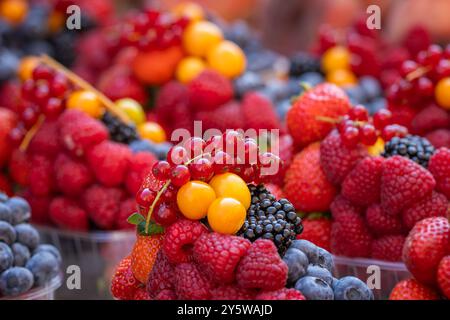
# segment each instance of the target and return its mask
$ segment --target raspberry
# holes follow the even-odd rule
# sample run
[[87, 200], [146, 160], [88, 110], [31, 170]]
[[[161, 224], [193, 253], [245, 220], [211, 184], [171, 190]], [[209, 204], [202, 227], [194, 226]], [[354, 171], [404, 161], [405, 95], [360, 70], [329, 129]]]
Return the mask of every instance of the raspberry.
[[110, 188], [98, 185], [93, 185], [84, 192], [82, 196], [82, 200], [83, 206], [88, 213], [90, 218], [96, 225], [102, 229], [109, 230], [113, 228], [119, 213], [120, 204], [124, 197], [124, 193], [121, 189], [115, 188]]
[[442, 259], [438, 267], [437, 276], [437, 281], [440, 288], [443, 294], [448, 298], [450, 298], [450, 255], [443, 258]]
[[125, 181], [125, 179], [129, 166], [132, 154], [128, 147], [122, 144], [108, 141], [104, 141], [90, 149], [87, 155], [88, 162], [91, 169], [99, 181], [106, 186], [111, 187], [118, 186]]
[[303, 228], [303, 232], [297, 236], [297, 239], [302, 239], [307, 240], [313, 243], [317, 246], [322, 248], [330, 252], [330, 242], [331, 224], [331, 220], [325, 217], [318, 217], [320, 218], [313, 217], [313, 213], [302, 220]]
[[156, 157], [152, 154], [147, 152], [139, 152], [132, 155], [131, 159], [128, 173], [125, 180], [125, 184], [128, 192], [131, 194], [135, 194], [138, 192], [143, 180], [151, 170], [153, 164], [157, 161]]
[[272, 102], [261, 94], [256, 92], [250, 92], [245, 95], [242, 101], [241, 107], [245, 123], [245, 129], [253, 129], [257, 130], [264, 129], [281, 129], [281, 124]]
[[373, 240], [372, 244], [371, 253], [372, 258], [381, 260], [397, 262], [402, 260], [402, 254], [403, 246], [406, 238], [402, 235], [388, 235], [377, 239]]
[[381, 207], [388, 213], [395, 214], [408, 207], [427, 196], [433, 189], [436, 183], [431, 173], [421, 166], [406, 158], [399, 156], [394, 156], [384, 161], [383, 165], [381, 181]]
[[40, 154], [52, 157], [57, 155], [61, 148], [59, 142], [58, 138], [59, 136], [58, 125], [56, 121], [50, 121], [46, 120], [42, 125], [33, 137], [28, 148], [29, 152], [33, 154]]
[[446, 148], [439, 148], [435, 153], [430, 160], [429, 165], [429, 170], [433, 175], [436, 180], [437, 190], [444, 194], [450, 200], [450, 149]]
[[338, 195], [333, 201], [330, 206], [330, 210], [334, 219], [340, 219], [338, 218], [342, 215], [340, 214], [350, 213], [348, 212], [358, 215], [362, 214], [363, 210], [362, 208], [354, 205], [341, 195]]
[[320, 159], [322, 168], [329, 180], [336, 185], [340, 185], [357, 163], [367, 155], [367, 150], [361, 145], [351, 149], [343, 145], [341, 138], [338, 132], [334, 129], [321, 143], [320, 149], [321, 155], [321, 159]]
[[67, 150], [78, 156], [82, 156], [87, 152], [89, 148], [107, 139], [108, 137], [108, 132], [106, 127], [99, 121], [92, 118], [83, 112], [75, 109], [71, 109], [66, 111], [58, 118], [58, 124], [60, 131], [60, 136], [61, 142]]
[[17, 183], [22, 186], [28, 186], [28, 177], [30, 169], [30, 164], [29, 157], [26, 152], [21, 151], [20, 149], [17, 149], [12, 152], [11, 157], [9, 164], [9, 174], [12, 179]]
[[413, 228], [415, 224], [419, 221], [429, 217], [438, 216], [447, 216], [448, 206], [448, 200], [444, 195], [437, 192], [433, 191], [431, 195], [427, 197], [416, 203], [409, 208], [403, 211], [402, 216], [403, 221], [406, 227], [409, 229]]
[[244, 288], [249, 289], [276, 290], [285, 286], [287, 278], [288, 267], [281, 259], [278, 253], [277, 249], [272, 241], [264, 239], [257, 239], [248, 250], [246, 255], [242, 258], [237, 268], [236, 277], [238, 285]]
[[237, 129], [244, 128], [245, 123], [243, 119], [241, 106], [237, 101], [232, 101], [223, 105], [214, 110], [197, 112], [195, 116], [195, 120], [202, 121], [202, 125], [205, 130], [210, 129], [217, 129], [221, 131], [225, 131], [228, 129]]
[[128, 257], [122, 260], [117, 267], [114, 275], [111, 282], [111, 292], [113, 296], [117, 299], [122, 300], [130, 300], [134, 298], [137, 288], [138, 282], [131, 272], [131, 259]]
[[425, 137], [435, 148], [439, 148], [443, 147], [450, 148], [450, 130], [448, 129], [437, 129], [426, 134]]
[[248, 240], [241, 237], [226, 235], [213, 232], [214, 233], [203, 234], [195, 243], [193, 251], [194, 260], [197, 262], [203, 272], [211, 279], [218, 283], [230, 283], [234, 281], [235, 277], [235, 270], [242, 256], [244, 256], [251, 244]]
[[354, 169], [347, 175], [342, 185], [342, 195], [357, 205], [363, 206], [367, 206], [379, 201], [380, 195], [381, 173], [383, 158], [381, 157], [366, 157], [358, 163]]
[[174, 279], [173, 275], [174, 267], [171, 265], [163, 251], [160, 249], [157, 255], [152, 269], [148, 277], [148, 280], [146, 285], [147, 291], [151, 297], [155, 297], [165, 290], [174, 290]]
[[282, 288], [282, 289], [271, 291], [265, 291], [261, 292], [257, 295], [255, 299], [258, 300], [306, 300], [302, 293], [295, 289], [291, 288], [290, 289], [286, 288]]
[[34, 195], [39, 196], [46, 196], [51, 194], [53, 190], [54, 186], [53, 175], [53, 163], [51, 159], [45, 156], [41, 155], [34, 155], [31, 157], [28, 178], [28, 183], [30, 190]]
[[207, 228], [201, 223], [197, 221], [193, 221], [184, 219], [180, 219], [171, 225], [166, 229], [165, 238], [163, 244], [163, 248], [164, 252], [171, 263], [176, 264], [190, 261], [194, 244], [201, 235], [208, 232]]
[[156, 295], [155, 300], [177, 300], [177, 295], [176, 297], [175, 291], [167, 289], [160, 291], [160, 293]]
[[253, 300], [255, 296], [255, 292], [253, 290], [249, 290], [239, 287], [235, 285], [224, 285], [211, 289], [211, 300]]
[[191, 106], [198, 110], [212, 110], [228, 102], [233, 96], [233, 88], [230, 80], [229, 80], [217, 72], [212, 70], [206, 70], [189, 83], [188, 89]]
[[434, 104], [431, 104], [420, 111], [414, 118], [411, 124], [412, 132], [418, 134], [422, 135], [433, 130], [441, 128], [446, 128], [450, 127], [450, 114], [440, 107]]
[[132, 300], [151, 300], [151, 299], [145, 288], [141, 287], [139, 287], [135, 292]]
[[174, 277], [175, 279], [175, 291], [177, 295], [179, 300], [208, 300], [210, 297], [211, 284], [208, 281], [200, 272], [194, 264], [190, 263], [181, 263], [175, 267]]
[[49, 213], [50, 218], [56, 226], [67, 229], [72, 230], [86, 231], [89, 227], [88, 215], [83, 209], [79, 207], [75, 201], [67, 198], [62, 197], [54, 198], [50, 204]]
[[117, 229], [123, 230], [128, 229], [130, 230], [135, 228], [135, 226], [127, 222], [127, 220], [129, 216], [137, 211], [137, 207], [135, 198], [134, 197], [121, 201], [120, 205], [119, 212], [116, 219], [116, 225]]
[[56, 159], [54, 163], [55, 180], [58, 187], [62, 192], [68, 196], [76, 196], [83, 192], [93, 181], [93, 177], [90, 171], [86, 165], [77, 159], [73, 159], [65, 154], [61, 153]]
[[378, 235], [397, 234], [401, 233], [403, 228], [400, 217], [387, 214], [381, 207], [379, 204], [375, 204], [367, 208], [365, 216], [366, 221], [367, 225], [373, 233]]

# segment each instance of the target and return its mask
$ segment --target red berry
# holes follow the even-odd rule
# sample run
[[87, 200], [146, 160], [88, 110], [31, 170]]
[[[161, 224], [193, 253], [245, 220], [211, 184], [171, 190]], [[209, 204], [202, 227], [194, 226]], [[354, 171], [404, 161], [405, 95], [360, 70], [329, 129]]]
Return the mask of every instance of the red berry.
[[218, 135], [213, 135], [215, 136], [211, 136], [205, 143], [204, 153], [205, 152], [210, 153], [214, 151], [222, 150], [223, 148], [223, 140], [222, 136]]
[[432, 96], [434, 92], [434, 88], [433, 83], [429, 78], [425, 77], [420, 77], [415, 84], [416, 89], [417, 87], [418, 95], [425, 97], [429, 97]]
[[363, 144], [368, 145], [372, 145], [376, 142], [378, 137], [377, 134], [375, 127], [371, 124], [366, 124], [362, 126], [360, 130], [360, 139]]
[[443, 60], [440, 61], [436, 67], [435, 71], [437, 80], [441, 80], [442, 78], [449, 77], [450, 75], [450, 58]]
[[405, 127], [400, 125], [394, 124], [393, 125], [389, 125], [385, 127], [382, 131], [381, 135], [383, 139], [385, 142], [389, 141], [394, 137], [405, 137], [408, 133], [408, 129]]
[[441, 47], [440, 46], [436, 44], [433, 44], [429, 46], [427, 50], [427, 56], [426, 60], [427, 64], [434, 66], [438, 64], [442, 56], [443, 51]]
[[163, 203], [162, 203], [158, 205], [158, 206], [155, 210], [152, 216], [152, 217], [155, 221], [157, 223], [163, 226], [168, 226], [175, 222], [177, 219], [177, 213], [176, 209], [173, 204]]
[[253, 139], [247, 139], [244, 143], [244, 156], [245, 164], [248, 165], [252, 165], [257, 163], [258, 156], [259, 152], [259, 148], [257, 142]]
[[45, 116], [51, 118], [55, 118], [62, 112], [64, 108], [62, 100], [58, 98], [52, 97], [47, 101], [47, 102], [43, 108], [43, 112]]
[[186, 163], [189, 159], [189, 154], [187, 150], [184, 147], [180, 146], [173, 146], [169, 151], [167, 157], [167, 161], [172, 165], [177, 165]]
[[9, 132], [9, 139], [14, 146], [19, 145], [22, 141], [26, 133], [26, 132], [22, 126], [14, 128]]
[[363, 106], [361, 105], [357, 105], [352, 108], [348, 112], [350, 119], [358, 121], [367, 121], [369, 116], [368, 113], [367, 109]]
[[345, 130], [341, 136], [342, 136], [342, 142], [346, 147], [351, 148], [355, 147], [358, 144], [359, 140], [359, 129], [353, 126], [348, 126], [350, 127], [345, 128]]
[[402, 77], [405, 77], [410, 73], [414, 71], [419, 67], [417, 63], [415, 61], [409, 60], [405, 60], [407, 61], [404, 61], [401, 67], [400, 72]]
[[374, 114], [373, 118], [373, 122], [376, 129], [381, 130], [389, 124], [392, 117], [392, 112], [386, 109], [381, 109]]
[[193, 180], [196, 180], [209, 181], [212, 177], [214, 173], [213, 165], [211, 161], [209, 159], [205, 158], [201, 158], [194, 161], [194, 162], [189, 165], [190, 172]]
[[281, 159], [276, 155], [270, 152], [265, 152], [259, 156], [259, 161], [261, 168], [261, 172], [265, 175], [273, 176], [274, 175], [278, 172], [281, 166]]
[[34, 97], [35, 83], [32, 79], [28, 79], [24, 81], [21, 87], [21, 94], [23, 98], [27, 100], [32, 100]]
[[47, 84], [39, 84], [35, 87], [34, 94], [34, 98], [35, 102], [41, 106], [42, 106], [46, 103], [50, 96], [50, 93], [49, 88]]
[[184, 147], [188, 152], [188, 154], [191, 159], [195, 157], [201, 156], [202, 154], [206, 143], [205, 142], [202, 138], [198, 137], [191, 137], [184, 143]]
[[216, 152], [213, 158], [213, 168], [215, 173], [218, 174], [226, 172], [230, 170], [233, 165], [234, 161], [232, 157], [227, 153], [221, 150], [217, 152]]
[[171, 181], [175, 186], [180, 187], [182, 186], [190, 180], [190, 173], [188, 167], [184, 165], [177, 165], [172, 171], [170, 177], [171, 177]]
[[53, 76], [53, 71], [48, 67], [44, 65], [39, 65], [35, 67], [32, 73], [32, 76], [34, 80], [51, 80]]
[[32, 108], [29, 108], [25, 109], [21, 116], [21, 118], [24, 124], [27, 129], [31, 128], [36, 122], [38, 118], [38, 115], [36, 111]]
[[166, 180], [168, 179], [170, 174], [171, 166], [167, 161], [158, 161], [153, 165], [152, 172], [155, 177], [156, 178], [161, 181]]
[[445, 49], [443, 53], [443, 57], [446, 59], [450, 59], [450, 44], [448, 44]]
[[241, 143], [243, 144], [244, 142], [240, 133], [234, 130], [226, 130], [228, 131], [223, 134], [223, 139], [225, 143], [225, 151], [231, 155], [236, 156], [237, 154], [237, 150], [243, 150], [239, 148], [239, 144]]
[[144, 207], [149, 207], [153, 202], [156, 196], [155, 192], [147, 188], [144, 189], [139, 191], [136, 195], [136, 202], [140, 205]]
[[68, 79], [62, 74], [58, 73], [54, 76], [54, 78], [49, 82], [50, 90], [51, 94], [56, 97], [63, 97], [64, 95], [67, 91], [69, 87]]
[[162, 200], [167, 202], [171, 202], [171, 201], [175, 202], [178, 189], [177, 187], [176, 187], [172, 184], [170, 184], [167, 188], [162, 195]]

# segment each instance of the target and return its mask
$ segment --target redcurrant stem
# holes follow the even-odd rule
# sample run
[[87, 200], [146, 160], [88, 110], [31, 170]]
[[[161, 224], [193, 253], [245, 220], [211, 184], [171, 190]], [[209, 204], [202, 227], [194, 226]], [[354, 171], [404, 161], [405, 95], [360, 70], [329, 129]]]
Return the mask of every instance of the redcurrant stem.
[[424, 75], [430, 71], [432, 69], [429, 67], [420, 67], [406, 75], [406, 80], [411, 81], [412, 81]]
[[129, 117], [120, 109], [107, 97], [101, 92], [94, 87], [86, 81], [68, 69], [52, 58], [47, 55], [42, 55], [40, 58], [41, 62], [54, 69], [64, 74], [68, 79], [81, 88], [85, 90], [91, 91], [95, 93], [102, 104], [112, 113], [125, 123], [130, 123]]
[[335, 124], [339, 123], [340, 120], [338, 119], [333, 118], [324, 116], [315, 116], [316, 120], [329, 123]]
[[38, 119], [34, 125], [28, 131], [22, 141], [19, 147], [20, 151], [25, 152], [27, 149], [31, 141], [35, 135], [36, 133], [40, 128], [45, 119], [45, 117], [44, 115], [40, 115], [38, 118]]
[[149, 225], [150, 225], [151, 216], [157, 203], [162, 195], [166, 190], [170, 184], [172, 182], [169, 180], [167, 180], [163, 186], [158, 192], [152, 204], [149, 209], [146, 220], [145, 233], [148, 234]]
[[188, 165], [194, 161], [201, 158], [206, 155], [211, 155], [211, 153], [202, 153], [202, 154], [195, 157], [189, 160], [185, 163], [184, 164], [184, 165]]

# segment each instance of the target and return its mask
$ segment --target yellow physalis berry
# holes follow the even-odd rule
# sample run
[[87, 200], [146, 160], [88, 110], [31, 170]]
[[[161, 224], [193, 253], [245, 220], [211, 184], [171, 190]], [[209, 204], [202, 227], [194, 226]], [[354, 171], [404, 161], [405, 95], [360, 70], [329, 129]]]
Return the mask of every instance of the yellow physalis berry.
[[435, 98], [438, 104], [445, 109], [450, 110], [450, 77], [447, 77], [442, 79], [436, 84], [435, 91]]
[[104, 113], [104, 108], [96, 93], [88, 90], [79, 90], [74, 92], [68, 97], [66, 105], [68, 109], [77, 109], [82, 111], [90, 115], [91, 117], [98, 118]]
[[197, 57], [186, 57], [178, 64], [176, 72], [176, 76], [179, 81], [183, 83], [188, 83], [199, 75], [204, 69], [205, 71], [206, 66], [205, 62], [201, 59]]
[[351, 55], [349, 51], [346, 47], [340, 46], [336, 46], [329, 49], [323, 54], [322, 59], [322, 68], [325, 73], [328, 73], [335, 70], [342, 69], [350, 69], [350, 63]]
[[184, 32], [183, 37], [183, 44], [184, 48], [188, 54], [201, 57], [204, 57], [212, 47], [219, 43], [223, 40], [223, 34], [219, 27], [212, 23], [207, 21], [199, 21], [190, 24]]
[[203, 8], [199, 5], [195, 3], [191, 2], [182, 2], [174, 6], [171, 11], [177, 16], [187, 18], [191, 21], [196, 21], [203, 20], [205, 15]]
[[190, 181], [182, 186], [177, 193], [177, 205], [182, 214], [187, 218], [193, 220], [198, 220], [203, 218], [207, 215], [208, 209], [213, 201], [217, 198], [214, 191], [207, 183], [200, 181]]
[[237, 175], [232, 173], [225, 173], [214, 176], [209, 183], [214, 190], [217, 197], [222, 197], [233, 198], [241, 202], [245, 209], [249, 208], [251, 201], [251, 195], [247, 185], [243, 179]]
[[4, 0], [0, 2], [0, 16], [7, 21], [13, 24], [18, 24], [23, 21], [28, 13], [28, 2], [24, 0]]
[[329, 82], [343, 87], [347, 86], [351, 86], [357, 84], [357, 79], [355, 75], [354, 75], [352, 71], [345, 69], [339, 69], [330, 72], [327, 74], [326, 79]]
[[161, 143], [166, 141], [166, 135], [164, 130], [158, 123], [154, 122], [147, 122], [138, 126], [138, 131], [139, 135], [142, 139], [146, 139], [156, 143]]
[[33, 71], [38, 64], [39, 66], [39, 58], [33, 56], [30, 56], [22, 58], [17, 71], [17, 74], [21, 81], [24, 81], [31, 78], [32, 76]]
[[246, 210], [242, 204], [237, 200], [233, 198], [221, 197], [213, 201], [208, 210], [207, 217], [209, 226], [216, 232], [223, 234], [227, 234], [232, 235], [237, 233], [240, 229], [244, 223], [246, 216]]
[[129, 98], [124, 98], [116, 101], [115, 103], [117, 107], [126, 113], [130, 120], [132, 121], [137, 125], [139, 125], [145, 122], [146, 118], [145, 113], [140, 103], [133, 99]]
[[230, 41], [223, 41], [211, 48], [207, 55], [207, 61], [210, 67], [225, 76], [229, 78], [233, 78], [238, 76], [245, 70], [246, 66], [246, 58], [244, 53], [241, 48], [234, 43]]

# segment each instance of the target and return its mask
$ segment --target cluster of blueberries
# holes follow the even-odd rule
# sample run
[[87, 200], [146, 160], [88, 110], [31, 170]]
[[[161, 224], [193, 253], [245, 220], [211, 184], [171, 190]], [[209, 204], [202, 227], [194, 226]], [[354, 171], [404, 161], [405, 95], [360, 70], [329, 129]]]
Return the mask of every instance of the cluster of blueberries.
[[43, 286], [60, 274], [62, 260], [60, 253], [56, 247], [46, 244], [40, 244], [40, 237], [38, 232], [32, 225], [28, 223], [31, 217], [31, 212], [29, 204], [23, 198], [17, 197], [8, 198], [4, 193], [0, 193], [0, 297], [5, 296], [17, 296], [25, 293], [34, 287], [39, 287]]

